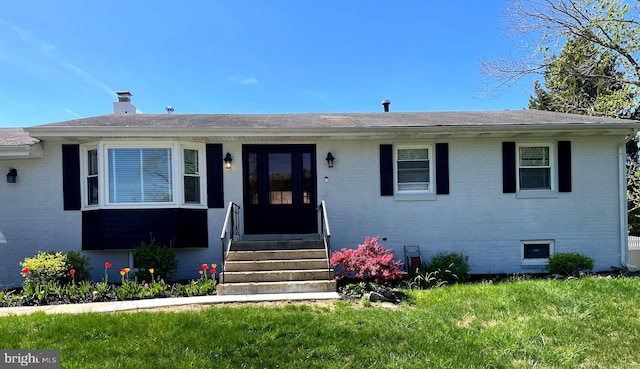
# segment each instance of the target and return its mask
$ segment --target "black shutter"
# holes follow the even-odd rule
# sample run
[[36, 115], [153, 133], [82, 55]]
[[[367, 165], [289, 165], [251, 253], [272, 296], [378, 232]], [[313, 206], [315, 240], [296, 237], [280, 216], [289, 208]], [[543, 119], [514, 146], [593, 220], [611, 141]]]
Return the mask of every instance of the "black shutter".
[[503, 193], [516, 193], [516, 146], [515, 142], [502, 142], [503, 166]]
[[436, 143], [435, 148], [436, 172], [436, 194], [449, 194], [449, 176], [448, 143]]
[[78, 144], [67, 144], [62, 146], [63, 198], [64, 210], [81, 210], [80, 166], [80, 152]]
[[393, 145], [385, 144], [380, 144], [380, 196], [389, 196], [393, 195], [394, 182], [393, 167]]
[[207, 163], [206, 161], [207, 173], [207, 190], [208, 208], [224, 208], [223, 173], [223, 163], [222, 144], [206, 144], [206, 155]]
[[571, 141], [558, 141], [558, 188], [559, 192], [572, 192], [572, 180], [571, 149]]

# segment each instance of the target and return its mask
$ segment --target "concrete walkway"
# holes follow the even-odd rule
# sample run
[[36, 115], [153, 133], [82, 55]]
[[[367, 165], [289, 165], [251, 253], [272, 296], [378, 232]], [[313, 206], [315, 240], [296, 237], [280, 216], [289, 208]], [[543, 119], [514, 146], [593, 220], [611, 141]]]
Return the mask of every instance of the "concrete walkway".
[[265, 294], [208, 296], [165, 298], [108, 302], [85, 303], [57, 305], [13, 307], [0, 308], [0, 316], [23, 315], [31, 314], [37, 312], [42, 312], [48, 314], [67, 314], [90, 313], [101, 313], [154, 308], [197, 304], [208, 305], [228, 303], [279, 301], [321, 300], [336, 299], [341, 298], [337, 292], [317, 292], [315, 293], [291, 293]]

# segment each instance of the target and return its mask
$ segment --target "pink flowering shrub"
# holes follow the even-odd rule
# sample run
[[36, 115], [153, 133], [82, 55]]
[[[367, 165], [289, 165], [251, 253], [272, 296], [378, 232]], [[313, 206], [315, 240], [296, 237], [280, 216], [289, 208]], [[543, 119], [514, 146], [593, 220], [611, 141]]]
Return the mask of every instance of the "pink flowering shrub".
[[344, 248], [339, 251], [333, 252], [330, 261], [332, 267], [342, 266], [342, 270], [336, 273], [338, 279], [345, 278], [353, 278], [366, 281], [373, 280], [375, 283], [388, 285], [401, 280], [403, 275], [400, 268], [404, 264], [400, 261], [394, 261], [394, 252], [390, 249], [385, 249], [378, 241], [380, 236], [371, 238], [366, 236], [363, 244], [359, 244], [357, 249], [348, 249]]

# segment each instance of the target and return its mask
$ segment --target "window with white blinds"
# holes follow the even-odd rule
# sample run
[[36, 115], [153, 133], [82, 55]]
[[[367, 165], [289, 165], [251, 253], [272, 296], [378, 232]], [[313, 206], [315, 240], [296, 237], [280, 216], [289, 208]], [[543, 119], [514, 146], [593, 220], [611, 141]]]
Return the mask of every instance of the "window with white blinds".
[[172, 150], [168, 148], [109, 148], [108, 153], [109, 193], [109, 203], [162, 203], [173, 202], [172, 165]]
[[519, 190], [550, 190], [552, 187], [552, 158], [551, 160], [552, 151], [550, 146], [538, 145], [540, 146], [519, 146], [518, 151], [518, 168]]
[[430, 165], [430, 159], [429, 155], [430, 149], [427, 147], [413, 147], [411, 148], [398, 148], [396, 152], [397, 188], [397, 192], [426, 192], [430, 191], [431, 176]]

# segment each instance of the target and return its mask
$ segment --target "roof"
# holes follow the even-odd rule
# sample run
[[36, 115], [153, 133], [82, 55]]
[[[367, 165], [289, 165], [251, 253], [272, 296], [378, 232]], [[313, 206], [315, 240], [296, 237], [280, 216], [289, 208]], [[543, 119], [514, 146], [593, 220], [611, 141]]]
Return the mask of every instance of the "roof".
[[42, 146], [39, 139], [32, 137], [22, 128], [0, 128], [0, 158], [12, 159], [23, 158], [31, 158], [42, 157]]
[[254, 139], [269, 140], [302, 140], [312, 138], [322, 140], [345, 140], [357, 137], [367, 139], [429, 139], [454, 135], [458, 137], [476, 137], [480, 135], [513, 136], [534, 131], [545, 133], [553, 132], [560, 135], [589, 134], [627, 136], [629, 132], [640, 127], [639, 121], [531, 110], [505, 110], [500, 111], [442, 112], [338, 113], [262, 114], [112, 114], [29, 127], [25, 129], [34, 137], [70, 140], [88, 140], [112, 137], [174, 137], [221, 141]]
[[427, 127], [514, 126], [532, 126], [565, 124], [584, 125], [621, 124], [635, 121], [533, 110], [505, 110], [503, 111], [431, 112], [354, 113], [311, 113], [289, 114], [126, 114], [111, 114], [37, 126], [29, 128], [83, 128], [98, 127], [141, 128], [275, 128], [282, 129], [313, 128], [356, 128], [395, 127]]
[[36, 138], [31, 137], [23, 128], [0, 128], [0, 147], [7, 146], [5, 147], [25, 146], [32, 145], [41, 141]]

